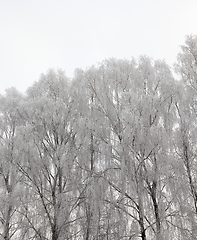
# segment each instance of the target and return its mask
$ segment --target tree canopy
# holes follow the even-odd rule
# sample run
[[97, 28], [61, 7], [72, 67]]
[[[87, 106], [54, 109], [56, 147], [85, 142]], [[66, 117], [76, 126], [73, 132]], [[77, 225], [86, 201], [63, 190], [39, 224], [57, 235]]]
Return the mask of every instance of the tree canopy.
[[175, 63], [176, 73], [180, 76], [178, 80], [174, 78], [172, 69], [162, 60], [153, 60], [145, 55], [137, 59], [126, 60], [120, 59], [107, 59], [100, 63], [85, 70], [77, 69], [72, 80], [68, 79], [63, 71], [50, 69], [46, 74], [42, 74], [39, 80], [27, 89], [26, 94], [22, 94], [14, 88], [7, 89], [5, 94], [0, 96], [0, 192], [0, 238], [6, 240], [24, 240], [28, 239], [53, 240], [111, 240], [115, 239], [134, 240], [163, 240], [167, 239], [176, 240], [192, 240], [197, 239], [197, 152], [196, 140], [197, 126], [196, 120], [197, 114], [197, 36], [187, 36]]

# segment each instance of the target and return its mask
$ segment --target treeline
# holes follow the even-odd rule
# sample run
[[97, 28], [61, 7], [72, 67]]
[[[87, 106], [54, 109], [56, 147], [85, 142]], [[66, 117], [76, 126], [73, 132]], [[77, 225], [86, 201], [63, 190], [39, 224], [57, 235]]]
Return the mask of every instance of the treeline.
[[48, 240], [136, 240], [140, 239], [145, 240], [193, 240], [197, 239], [197, 121], [197, 36], [188, 36], [177, 59], [176, 70], [180, 80], [175, 80], [171, 70], [165, 62], [160, 60], [154, 61], [144, 56], [138, 59], [124, 60], [110, 59], [102, 62], [96, 67], [91, 67], [85, 71], [77, 69], [71, 82], [63, 72], [51, 70], [41, 76], [40, 80], [28, 88], [25, 95], [12, 88], [8, 89], [0, 98], [0, 239], [9, 240], [25, 240], [29, 239]]

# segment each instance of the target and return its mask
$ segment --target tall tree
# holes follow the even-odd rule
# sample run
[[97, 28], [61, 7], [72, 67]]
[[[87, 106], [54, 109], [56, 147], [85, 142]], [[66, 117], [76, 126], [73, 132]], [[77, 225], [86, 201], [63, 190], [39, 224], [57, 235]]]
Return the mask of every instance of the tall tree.
[[15, 162], [20, 159], [20, 153], [18, 150], [19, 145], [18, 140], [19, 129], [23, 123], [20, 114], [21, 103], [23, 100], [23, 96], [15, 88], [11, 88], [6, 90], [5, 96], [0, 96], [0, 148], [1, 152], [0, 163], [0, 170], [1, 192], [0, 209], [0, 213], [1, 235], [2, 239], [8, 240], [16, 238], [16, 233], [21, 229], [20, 223], [20, 219], [17, 215], [17, 210], [19, 209], [20, 197], [23, 192], [23, 185], [21, 182], [21, 177], [19, 173], [15, 167]]
[[191, 35], [186, 37], [185, 45], [181, 46], [181, 51], [178, 56], [177, 59], [176, 69], [181, 78], [180, 83], [181, 87], [179, 97], [176, 103], [177, 120], [176, 131], [176, 149], [177, 157], [182, 167], [178, 169], [181, 172], [176, 174], [181, 174], [184, 184], [181, 191], [182, 197], [181, 195], [182, 200], [180, 203], [180, 212], [182, 213], [182, 217], [187, 215], [188, 219], [187, 225], [184, 223], [185, 219], [182, 220], [184, 228], [188, 229], [188, 238], [192, 239], [196, 239], [197, 234], [196, 229], [196, 224], [197, 202], [196, 179], [196, 148], [195, 144], [196, 134], [196, 113], [197, 107], [196, 103], [197, 79], [197, 37]]
[[26, 103], [24, 116], [26, 119], [26, 125], [24, 128], [23, 141], [26, 143], [21, 147], [23, 162], [18, 163], [18, 168], [23, 175], [34, 196], [27, 199], [27, 204], [24, 205], [24, 210], [28, 208], [27, 212], [23, 211], [28, 223], [33, 232], [32, 238], [39, 239], [48, 239], [57, 240], [66, 238], [70, 239], [73, 235], [77, 234], [77, 229], [72, 226], [77, 223], [76, 213], [77, 203], [79, 199], [79, 193], [77, 187], [77, 182], [79, 177], [78, 170], [76, 163], [75, 142], [75, 133], [73, 129], [73, 125], [75, 121], [73, 113], [71, 111], [72, 107], [72, 103], [69, 98], [68, 91], [68, 85], [66, 77], [62, 76], [62, 72], [58, 73], [50, 70], [47, 75], [43, 75], [39, 82], [35, 83], [32, 87], [28, 89], [28, 94]]

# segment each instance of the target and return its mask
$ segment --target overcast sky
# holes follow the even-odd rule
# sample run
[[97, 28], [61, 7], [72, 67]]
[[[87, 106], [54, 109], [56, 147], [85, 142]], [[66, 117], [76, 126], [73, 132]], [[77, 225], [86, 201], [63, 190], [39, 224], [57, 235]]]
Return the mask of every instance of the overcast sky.
[[14, 86], [20, 91], [24, 92], [28, 86], [39, 79], [41, 73], [45, 73], [50, 68], [65, 70], [67, 76], [72, 77], [75, 68], [85, 68], [110, 57], [121, 58], [126, 58], [137, 57], [142, 54], [146, 54], [154, 59], [165, 59], [167, 63], [171, 64], [175, 61], [180, 45], [184, 43], [185, 35], [192, 34], [197, 34], [197, 1], [195, 0], [0, 0], [0, 92], [9, 87]]

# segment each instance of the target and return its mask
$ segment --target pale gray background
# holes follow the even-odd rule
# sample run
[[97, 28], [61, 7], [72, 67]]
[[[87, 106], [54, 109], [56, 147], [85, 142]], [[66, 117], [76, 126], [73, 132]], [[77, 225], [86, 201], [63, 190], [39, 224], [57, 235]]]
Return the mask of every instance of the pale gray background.
[[41, 73], [45, 73], [50, 68], [59, 68], [64, 69], [68, 77], [72, 77], [74, 69], [78, 67], [84, 69], [89, 66], [110, 57], [121, 58], [129, 58], [133, 56], [137, 58], [141, 54], [145, 54], [155, 59], [166, 59], [167, 63], [171, 64], [176, 60], [176, 56], [179, 51], [179, 45], [184, 43], [185, 35], [197, 33], [197, 1], [195, 0], [82, 0], [0, 0], [0, 92], [3, 92], [6, 87], [15, 86], [22, 92], [36, 80], [38, 80]]

